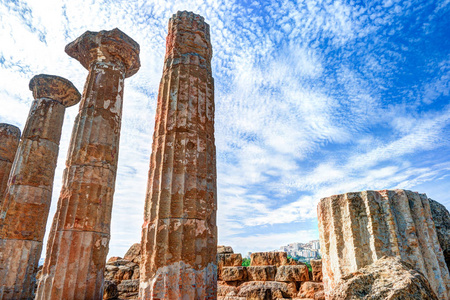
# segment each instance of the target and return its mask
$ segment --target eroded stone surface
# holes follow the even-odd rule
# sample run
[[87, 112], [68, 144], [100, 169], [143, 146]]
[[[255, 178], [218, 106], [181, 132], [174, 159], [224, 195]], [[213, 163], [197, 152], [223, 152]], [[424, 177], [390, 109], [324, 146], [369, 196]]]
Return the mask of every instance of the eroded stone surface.
[[448, 210], [441, 204], [434, 200], [430, 199], [430, 204], [431, 212], [435, 226], [438, 239], [443, 252], [447, 267], [450, 271], [450, 214]]
[[222, 279], [225, 281], [243, 281], [247, 280], [247, 271], [245, 267], [241, 266], [236, 266], [232, 267], [224, 267], [222, 270]]
[[39, 283], [36, 299], [101, 299], [103, 292], [103, 276], [110, 235], [110, 223], [118, 156], [125, 77], [133, 75], [139, 68], [139, 45], [117, 28], [111, 31], [87, 32], [66, 47], [66, 53], [79, 60], [81, 64], [89, 70], [78, 114], [76, 118], [63, 177], [63, 184], [48, 242], [46, 259], [44, 265], [42, 279]]
[[430, 205], [426, 195], [403, 190], [384, 190], [382, 191], [368, 191], [338, 195], [322, 199], [318, 206], [319, 231], [322, 257], [325, 294], [330, 293], [341, 278], [377, 261], [384, 256], [399, 256], [403, 260], [413, 265], [415, 269], [423, 273], [429, 281], [432, 288], [440, 299], [449, 299], [450, 283], [449, 275], [441, 248], [438, 241], [434, 224], [431, 216]]
[[427, 279], [411, 265], [401, 261], [399, 257], [383, 257], [372, 264], [358, 270], [342, 277], [338, 283], [330, 293], [329, 300], [340, 300], [344, 299], [355, 300], [359, 299], [376, 300], [426, 300], [449, 299], [447, 298], [441, 298], [436, 296]]
[[285, 265], [289, 265], [289, 263], [286, 252], [256, 252], [251, 254], [251, 266], [257, 266], [274, 265], [278, 267], [278, 266]]
[[216, 263], [217, 243], [216, 210], [217, 203], [216, 186], [216, 166], [214, 136], [214, 88], [211, 73], [211, 59], [212, 51], [209, 35], [209, 27], [200, 16], [185, 11], [179, 12], [170, 19], [163, 75], [159, 90], [146, 202], [142, 232], [142, 243], [140, 299], [216, 299], [217, 261]]
[[80, 101], [80, 94], [69, 80], [60, 77], [42, 74], [31, 78], [30, 87], [35, 98], [32, 104], [12, 168], [0, 214], [0, 299], [28, 299], [33, 297], [35, 286], [35, 277], [37, 270], [50, 206], [53, 183], [65, 110], [67, 106], [74, 105]]
[[310, 262], [312, 270], [312, 280], [318, 282], [322, 282], [323, 278], [322, 271], [322, 260], [310, 260]]
[[14, 159], [19, 144], [21, 132], [19, 128], [13, 125], [8, 124], [4, 123], [0, 123], [0, 208], [1, 208], [10, 172]]
[[249, 281], [275, 281], [275, 277], [277, 273], [277, 267], [275, 266], [250, 266], [248, 267], [247, 268], [247, 276]]
[[306, 265], [290, 265], [286, 266], [278, 266], [277, 271], [275, 279], [277, 281], [289, 282], [290, 281], [308, 281], [309, 279], [309, 273], [308, 269]]
[[301, 283], [298, 295], [299, 298], [310, 298], [312, 299], [324, 297], [322, 295], [323, 287], [323, 283], [319, 282], [315, 282], [307, 281]]

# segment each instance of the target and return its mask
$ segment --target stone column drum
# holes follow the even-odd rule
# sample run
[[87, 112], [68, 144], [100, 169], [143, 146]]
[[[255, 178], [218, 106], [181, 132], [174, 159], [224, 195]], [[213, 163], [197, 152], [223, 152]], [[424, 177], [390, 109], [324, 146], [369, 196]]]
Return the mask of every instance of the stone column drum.
[[378, 260], [384, 256], [399, 256], [404, 261], [413, 265], [415, 269], [424, 274], [439, 299], [449, 299], [450, 293], [450, 280], [443, 254], [438, 241], [434, 224], [431, 215], [429, 200], [426, 195], [404, 190], [383, 190], [381, 191], [366, 191], [336, 195], [322, 199], [318, 205], [318, 212], [319, 230], [325, 292], [327, 296], [342, 277], [351, 273]]
[[36, 299], [102, 299], [103, 289], [103, 276], [110, 236], [110, 224], [117, 167], [124, 86], [124, 80], [137, 72], [140, 66], [139, 55], [139, 45], [117, 28], [111, 31], [87, 32], [65, 47], [66, 53], [79, 61], [89, 72], [73, 130], [63, 177], [63, 184], [47, 247], [47, 252], [41, 279], [38, 287]]
[[16, 152], [20, 139], [21, 132], [19, 128], [13, 125], [2, 123], [0, 123], [0, 209], [3, 202], [4, 193], [6, 189], [10, 171], [13, 163]]
[[216, 209], [217, 205], [215, 148], [214, 141], [214, 85], [211, 73], [211, 64], [212, 50], [210, 40], [209, 26], [201, 16], [185, 11], [179, 12], [170, 19], [164, 68], [159, 90], [155, 125], [142, 233], [142, 249], [140, 283], [140, 299], [216, 299], [217, 283], [216, 248], [217, 244]]
[[0, 231], [0, 299], [32, 299], [35, 287], [35, 278], [42, 249], [42, 243], [50, 207], [54, 177], [59, 149], [59, 145], [66, 106], [67, 107], [77, 104], [80, 100], [80, 94], [70, 81], [57, 76], [45, 75], [38, 75], [32, 78], [29, 85], [35, 99], [32, 104], [11, 172], [3, 204], [1, 208]]

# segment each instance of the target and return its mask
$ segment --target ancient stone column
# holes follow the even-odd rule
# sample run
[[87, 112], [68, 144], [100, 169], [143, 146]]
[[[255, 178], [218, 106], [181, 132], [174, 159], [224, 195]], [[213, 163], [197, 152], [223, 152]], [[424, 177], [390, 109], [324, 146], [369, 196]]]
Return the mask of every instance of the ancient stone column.
[[21, 135], [20, 129], [13, 125], [2, 123], [0, 123], [0, 209], [3, 202], [4, 193], [6, 189], [10, 171], [12, 166]]
[[103, 289], [103, 276], [110, 236], [110, 223], [117, 167], [124, 86], [124, 80], [137, 72], [140, 66], [139, 55], [139, 45], [133, 40], [118, 29], [109, 31], [93, 32], [88, 31], [65, 47], [67, 54], [76, 59], [89, 71], [76, 120], [74, 125], [63, 178], [63, 184], [47, 247], [47, 252], [41, 279], [38, 287], [36, 299], [102, 299]]
[[45, 75], [38, 75], [32, 78], [29, 85], [35, 99], [32, 104], [11, 172], [3, 204], [1, 208], [0, 228], [0, 299], [32, 299], [35, 287], [35, 278], [41, 253], [44, 234], [50, 207], [54, 177], [64, 116], [66, 107], [77, 104], [80, 100], [80, 94], [70, 81], [57, 76]]
[[165, 63], [159, 90], [155, 125], [142, 233], [142, 250], [140, 284], [140, 299], [216, 299], [217, 281], [216, 249], [217, 244], [216, 209], [217, 204], [216, 183], [216, 166], [214, 136], [214, 89], [211, 67], [212, 50], [210, 40], [209, 26], [201, 16], [185, 11], [179, 12], [170, 19], [166, 47]]
[[438, 241], [434, 224], [431, 215], [429, 200], [426, 195], [404, 190], [384, 190], [380, 191], [368, 191], [336, 195], [321, 199], [318, 208], [319, 231], [325, 292], [328, 296], [342, 277], [358, 270], [375, 262], [384, 256], [399, 256], [404, 261], [413, 265], [415, 269], [424, 274], [439, 299], [449, 299], [450, 293], [450, 280], [443, 254]]

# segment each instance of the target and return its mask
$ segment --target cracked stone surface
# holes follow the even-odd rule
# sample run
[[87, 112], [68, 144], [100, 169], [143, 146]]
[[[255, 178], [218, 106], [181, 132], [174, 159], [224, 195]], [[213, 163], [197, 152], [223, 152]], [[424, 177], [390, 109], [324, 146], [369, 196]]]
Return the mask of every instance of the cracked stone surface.
[[140, 299], [217, 299], [217, 264], [216, 260], [217, 244], [216, 212], [217, 206], [216, 177], [216, 164], [214, 138], [214, 85], [211, 73], [211, 64], [212, 50], [210, 40], [209, 26], [202, 17], [191, 12], [182, 11], [174, 15], [169, 22], [169, 30], [166, 42], [166, 53], [163, 73], [159, 90], [151, 159], [142, 233], [142, 249], [140, 283]]
[[0, 209], [3, 202], [4, 194], [6, 189], [9, 176], [16, 152], [19, 144], [21, 133], [19, 128], [13, 125], [4, 123], [0, 123]]
[[42, 243], [50, 207], [54, 176], [59, 149], [59, 145], [66, 106], [67, 107], [77, 104], [80, 100], [80, 94], [69, 80], [56, 76], [41, 74], [32, 78], [29, 87], [35, 99], [32, 104], [12, 168], [3, 203], [1, 207], [0, 230], [0, 299], [32, 299], [35, 286], [35, 278], [42, 249]]
[[102, 299], [103, 291], [103, 275], [109, 243], [111, 214], [115, 184], [119, 146], [124, 86], [125, 78], [135, 74], [140, 67], [139, 56], [139, 45], [117, 28], [110, 31], [92, 32], [88, 31], [71, 43], [66, 46], [66, 53], [79, 61], [89, 71], [81, 101], [78, 115], [75, 120], [63, 178], [63, 183], [47, 246], [47, 254], [37, 292], [36, 299]]
[[449, 274], [437, 236], [435, 226], [432, 219], [429, 200], [426, 195], [404, 190], [384, 190], [380, 191], [367, 191], [341, 194], [321, 199], [318, 205], [319, 232], [322, 258], [322, 268], [325, 292], [328, 297], [339, 280], [363, 267], [370, 265], [385, 256], [396, 256], [410, 264], [418, 271], [424, 274], [439, 299], [449, 299], [450, 287]]

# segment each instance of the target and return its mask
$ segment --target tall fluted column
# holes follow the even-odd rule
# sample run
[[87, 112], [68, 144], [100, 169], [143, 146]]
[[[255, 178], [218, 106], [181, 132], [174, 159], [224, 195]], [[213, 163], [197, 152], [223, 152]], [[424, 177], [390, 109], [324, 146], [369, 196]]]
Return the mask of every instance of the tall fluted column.
[[137, 72], [140, 66], [139, 57], [139, 45], [117, 28], [110, 31], [92, 32], [88, 31], [66, 47], [67, 54], [76, 59], [89, 71], [84, 90], [78, 116], [76, 118], [72, 134], [63, 180], [63, 185], [49, 238], [46, 257], [36, 299], [102, 299], [103, 289], [103, 276], [110, 236], [110, 224], [118, 158], [124, 84], [124, 80]]
[[318, 208], [319, 231], [322, 260], [322, 265], [325, 293], [329, 294], [339, 280], [343, 277], [386, 256], [399, 256], [404, 261], [412, 264], [415, 269], [423, 273], [429, 282], [439, 299], [450, 299], [450, 280], [444, 257], [438, 241], [434, 224], [431, 214], [429, 201], [426, 195], [404, 190], [383, 190], [381, 191], [368, 191], [336, 195], [321, 199]]
[[3, 202], [4, 194], [6, 190], [8, 180], [10, 172], [14, 159], [16, 152], [20, 139], [20, 129], [13, 125], [2, 123], [0, 123], [0, 209]]
[[201, 16], [185, 11], [179, 12], [170, 19], [164, 68], [159, 90], [156, 117], [142, 234], [142, 250], [140, 282], [140, 299], [216, 299], [217, 281], [216, 249], [217, 243], [216, 210], [217, 203], [216, 180], [216, 167], [214, 137], [214, 87], [211, 69], [212, 50], [210, 40], [209, 26]]
[[35, 287], [35, 278], [42, 249], [42, 243], [50, 207], [54, 177], [64, 116], [66, 107], [77, 104], [80, 100], [80, 94], [70, 81], [57, 76], [45, 75], [38, 75], [32, 78], [29, 85], [35, 99], [32, 105], [12, 168], [3, 204], [1, 208], [0, 233], [0, 299], [32, 299]]

